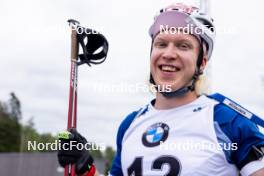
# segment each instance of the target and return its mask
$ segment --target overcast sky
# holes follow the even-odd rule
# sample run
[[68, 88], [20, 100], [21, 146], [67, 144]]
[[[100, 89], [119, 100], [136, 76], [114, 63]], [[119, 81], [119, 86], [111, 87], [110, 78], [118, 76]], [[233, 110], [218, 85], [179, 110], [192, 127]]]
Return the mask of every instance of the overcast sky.
[[[79, 68], [78, 101], [78, 128], [89, 140], [114, 146], [117, 128], [122, 120], [127, 114], [143, 105], [147, 104], [152, 97], [150, 93], [142, 91], [132, 91], [126, 90], [129, 86], [146, 85], [149, 73], [149, 61], [150, 39], [148, 35], [148, 29], [156, 12], [162, 7], [176, 1], [162, 0], [107, 0], [77, 0], [73, 1], [67, 0], [16, 0], [0, 0], [0, 18], [1, 22], [0, 41], [0, 60], [0, 101], [6, 101], [9, 97], [9, 93], [13, 91], [22, 102], [23, 122], [26, 122], [29, 118], [34, 117], [35, 126], [39, 132], [51, 132], [55, 134], [66, 128], [68, 103], [70, 62], [70, 32], [66, 19], [73, 18], [79, 20], [83, 26], [96, 29], [106, 36], [110, 45], [108, 58], [103, 64], [90, 67], [83, 65]], [[248, 1], [228, 0], [211, 2], [211, 14], [215, 21], [217, 33], [216, 42], [211, 61], [210, 73], [212, 92], [219, 92], [233, 99], [257, 114], [264, 117], [264, 44], [264, 25], [261, 13], [264, 1], [251, 0], [249, 5]], [[124, 89], [119, 91], [106, 90], [105, 87], [119, 87]], [[198, 1], [186, 1], [197, 5]]]

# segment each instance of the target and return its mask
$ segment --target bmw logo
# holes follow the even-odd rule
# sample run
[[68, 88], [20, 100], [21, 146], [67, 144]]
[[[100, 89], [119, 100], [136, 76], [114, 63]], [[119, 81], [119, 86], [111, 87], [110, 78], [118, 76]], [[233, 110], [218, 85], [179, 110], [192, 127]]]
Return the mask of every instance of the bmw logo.
[[159, 122], [160, 123], [156, 123], [147, 128], [147, 130], [143, 133], [142, 140], [143, 145], [147, 147], [154, 147], [159, 145], [161, 141], [163, 142], [167, 139], [169, 130], [169, 126], [166, 124]]

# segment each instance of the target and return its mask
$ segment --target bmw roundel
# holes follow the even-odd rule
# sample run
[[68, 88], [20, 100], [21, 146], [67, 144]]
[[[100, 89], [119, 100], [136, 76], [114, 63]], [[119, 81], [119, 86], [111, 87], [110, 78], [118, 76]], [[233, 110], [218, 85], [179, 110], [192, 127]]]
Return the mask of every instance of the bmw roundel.
[[163, 142], [167, 139], [169, 130], [169, 126], [167, 124], [159, 122], [160, 123], [156, 123], [147, 128], [147, 130], [143, 133], [142, 140], [143, 145], [147, 147], [154, 147], [159, 145], [161, 141], [162, 142]]

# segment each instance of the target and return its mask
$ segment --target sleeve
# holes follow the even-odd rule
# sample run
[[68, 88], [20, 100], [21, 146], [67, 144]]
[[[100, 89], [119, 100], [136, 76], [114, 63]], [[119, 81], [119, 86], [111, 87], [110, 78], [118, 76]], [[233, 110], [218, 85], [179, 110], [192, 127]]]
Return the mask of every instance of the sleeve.
[[112, 166], [109, 175], [112, 176], [123, 176], [121, 162], [121, 158], [122, 144], [122, 140], [125, 133], [128, 128], [136, 116], [138, 112], [139, 111], [134, 111], [125, 118], [119, 127], [117, 135], [116, 143], [117, 145], [117, 151], [115, 156], [113, 160]]
[[[232, 158], [232, 159], [240, 171], [244, 166], [245, 166], [251, 162], [261, 160], [263, 157], [263, 152], [262, 150], [264, 146], [264, 136], [259, 130], [257, 126], [252, 122], [243, 116], [239, 114], [233, 119], [232, 124], [233, 142], [237, 143], [237, 150], [233, 151]], [[264, 163], [262, 161], [262, 167], [264, 167]], [[258, 169], [254, 171], [256, 171], [260, 168], [258, 166]]]
[[117, 149], [116, 155], [115, 155], [112, 166], [110, 172], [110, 174], [108, 175], [113, 176], [117, 176], [117, 175], [119, 176], [123, 176], [121, 165], [121, 153], [120, 149], [121, 148]]
[[249, 175], [256, 171], [257, 171], [264, 167], [263, 161], [264, 149], [264, 134], [260, 132], [256, 124], [254, 123], [263, 124], [262, 119], [247, 110], [235, 102], [224, 96], [220, 94], [216, 94], [208, 96], [220, 103], [214, 106], [214, 119], [217, 123], [224, 134], [222, 138], [226, 141], [236, 145], [237, 146], [235, 150], [227, 151], [224, 150], [226, 157], [227, 161], [231, 164], [235, 164], [240, 171], [242, 175]]
[[255, 172], [259, 170], [264, 168], [264, 158], [263, 158], [260, 160], [253, 161], [247, 164], [242, 168], [240, 172], [242, 176], [246, 176], [250, 175]]

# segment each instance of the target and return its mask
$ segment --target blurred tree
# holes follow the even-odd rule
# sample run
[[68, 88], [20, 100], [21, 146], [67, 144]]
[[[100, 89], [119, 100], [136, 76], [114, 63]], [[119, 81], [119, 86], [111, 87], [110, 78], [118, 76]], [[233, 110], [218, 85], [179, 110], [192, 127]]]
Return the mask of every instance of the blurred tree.
[[[34, 142], [34, 140], [37, 144], [41, 143], [44, 144], [51, 143], [53, 144], [58, 141], [56, 136], [55, 138], [52, 134], [48, 133], [41, 134], [35, 129], [34, 124], [34, 118], [32, 117], [24, 124], [20, 123], [22, 117], [21, 104], [15, 93], [10, 93], [10, 99], [6, 102], [0, 102], [0, 152], [44, 152], [49, 151], [53, 148], [47, 148], [41, 151], [37, 149], [33, 151], [31, 147], [28, 151], [29, 141]], [[108, 172], [111, 166], [112, 162], [115, 152], [111, 147], [107, 147], [103, 155], [101, 151], [99, 146], [93, 143], [92, 147], [90, 151], [92, 155], [95, 159], [102, 159], [106, 161], [106, 167], [105, 172]]]
[[115, 155], [115, 152], [112, 147], [108, 146], [107, 148], [106, 146], [106, 149], [104, 153], [104, 157], [106, 161], [105, 165], [106, 165], [104, 174], [107, 175], [108, 175], [108, 173], [112, 165], [112, 161]]
[[92, 150], [89, 151], [94, 158], [99, 158], [99, 159], [103, 158], [103, 155], [101, 151], [99, 146], [94, 143], [90, 142], [91, 143], [90, 148]]
[[10, 98], [8, 104], [9, 102], [10, 113], [11, 117], [17, 120], [17, 121], [21, 119], [22, 117], [21, 109], [21, 105], [19, 100], [15, 94], [16, 93], [11, 92], [10, 94]]
[[4, 117], [7, 118], [8, 114], [8, 108], [6, 103], [0, 101], [0, 119], [1, 117], [4, 118]]
[[21, 132], [21, 146], [20, 151], [23, 152], [44, 152], [51, 151], [51, 148], [46, 148], [42, 150], [29, 150], [28, 147], [28, 143], [29, 141], [33, 143], [34, 141], [38, 144], [39, 143], [47, 144], [48, 143], [55, 143], [57, 138], [53, 136], [49, 133], [39, 134], [34, 127], [33, 117], [31, 118], [30, 118], [26, 124], [26, 125], [23, 126]]
[[11, 115], [9, 112], [8, 107], [9, 109], [8, 104], [1, 102], [0, 103], [0, 152], [6, 152], [19, 151], [20, 137], [20, 132], [21, 126], [18, 121], [17, 119], [11, 117]]
[[[28, 141], [35, 141], [38, 143], [56, 142], [54, 141], [57, 139], [50, 134], [48, 133], [43, 134], [39, 134], [34, 127], [33, 117], [24, 125], [21, 124], [20, 121], [22, 118], [21, 105], [19, 100], [14, 92], [10, 93], [10, 99], [6, 102], [0, 102], [0, 152], [35, 152], [35, 151], [28, 151]], [[36, 152], [40, 152], [37, 149]], [[44, 152], [48, 150], [42, 150]]]

